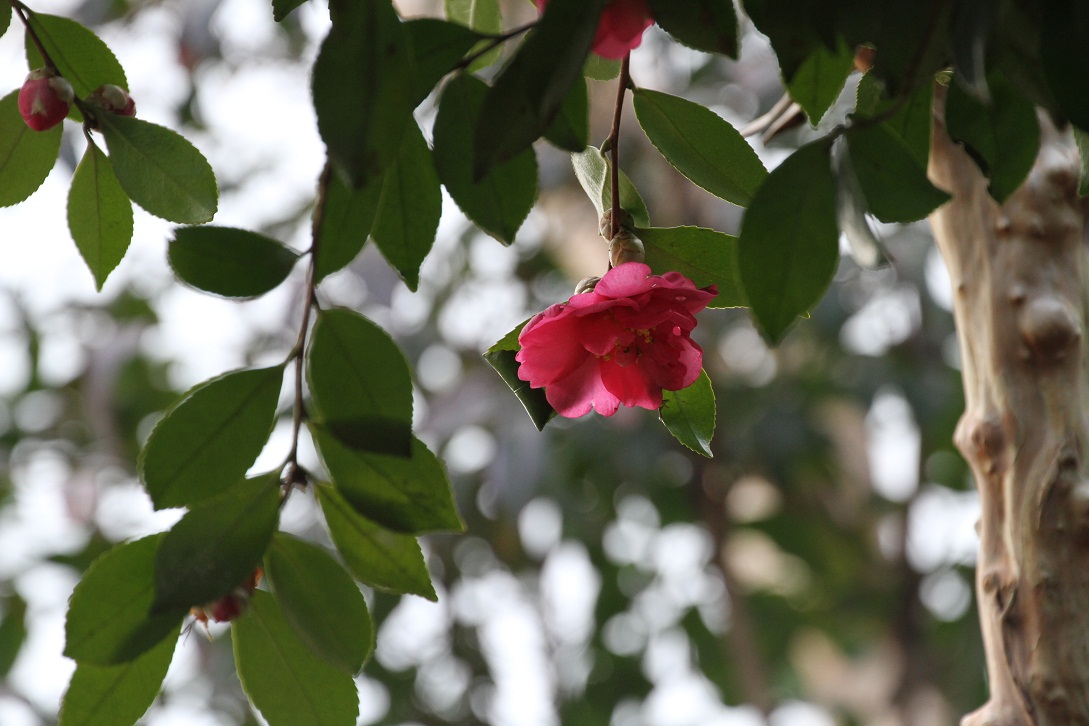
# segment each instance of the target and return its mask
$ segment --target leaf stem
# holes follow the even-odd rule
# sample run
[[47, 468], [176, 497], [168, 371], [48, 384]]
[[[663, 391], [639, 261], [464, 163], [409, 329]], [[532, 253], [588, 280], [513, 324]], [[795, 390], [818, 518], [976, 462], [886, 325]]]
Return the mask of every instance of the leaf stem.
[[630, 52], [623, 59], [618, 80], [618, 85], [611, 130], [608, 141], [610, 154], [611, 168], [611, 180], [610, 240], [621, 232], [619, 190], [619, 175], [618, 152], [621, 117], [625, 93], [631, 81], [629, 68]]
[[487, 43], [479, 49], [463, 58], [452, 70], [460, 70], [466, 68], [478, 59], [503, 43], [534, 28], [539, 21], [534, 21], [501, 34], [489, 35], [484, 35], [489, 39]]

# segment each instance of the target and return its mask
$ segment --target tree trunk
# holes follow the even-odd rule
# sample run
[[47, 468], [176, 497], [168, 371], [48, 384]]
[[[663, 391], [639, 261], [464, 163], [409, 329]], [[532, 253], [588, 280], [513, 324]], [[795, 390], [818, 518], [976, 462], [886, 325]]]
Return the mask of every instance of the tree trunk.
[[937, 100], [930, 170], [933, 183], [953, 193], [953, 199], [930, 216], [934, 234], [951, 276], [966, 403], [954, 440], [971, 465], [982, 503], [976, 589], [991, 692], [989, 703], [963, 719], [961, 726], [1089, 726], [1089, 414], [1084, 330], [1089, 308], [1083, 204], [1077, 195], [1078, 155], [1069, 132], [1060, 133], [1043, 117], [1041, 150], [1026, 183], [1000, 207], [987, 193], [987, 182], [965, 152], [947, 138], [943, 122], [943, 102]]

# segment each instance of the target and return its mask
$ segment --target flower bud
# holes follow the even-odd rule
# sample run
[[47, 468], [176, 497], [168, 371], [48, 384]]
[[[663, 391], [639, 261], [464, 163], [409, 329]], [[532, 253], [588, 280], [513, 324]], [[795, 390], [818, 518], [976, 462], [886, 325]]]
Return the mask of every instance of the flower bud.
[[575, 295], [593, 291], [597, 284], [601, 278], [598, 276], [590, 276], [585, 278], [584, 278], [576, 285], [574, 293]]
[[134, 116], [136, 111], [134, 100], [125, 90], [113, 84], [105, 84], [96, 89], [87, 100], [100, 106], [107, 111], [119, 115]]
[[[604, 238], [609, 239], [613, 236], [612, 231], [612, 209], [607, 209], [599, 220], [599, 234]], [[618, 223], [621, 229], [632, 229], [634, 226], [634, 221], [630, 213], [625, 210], [620, 209], [618, 213]]]
[[643, 243], [630, 231], [623, 228], [609, 243], [610, 266], [615, 267], [627, 262], [644, 262], [645, 255]]
[[45, 131], [61, 123], [68, 113], [74, 96], [73, 88], [68, 81], [55, 73], [52, 69], [40, 68], [29, 73], [19, 93], [18, 104], [21, 115], [28, 126], [37, 131]]

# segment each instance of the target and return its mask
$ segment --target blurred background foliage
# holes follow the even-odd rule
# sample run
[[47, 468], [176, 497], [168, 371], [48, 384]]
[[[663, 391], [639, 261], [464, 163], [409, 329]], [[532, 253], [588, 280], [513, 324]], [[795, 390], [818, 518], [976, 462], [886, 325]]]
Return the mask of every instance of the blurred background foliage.
[[[522, 319], [570, 295], [575, 279], [605, 271], [606, 246], [564, 154], [540, 144], [542, 195], [515, 245], [505, 249], [470, 226], [447, 199], [440, 236], [413, 296], [372, 247], [321, 288], [325, 301], [359, 309], [395, 334], [417, 371], [417, 431], [446, 461], [469, 534], [426, 539], [429, 564], [441, 587], [439, 603], [368, 592], [379, 629], [377, 653], [360, 678], [362, 724], [599, 724], [665, 726], [747, 724], [935, 724], [951, 723], [986, 698], [972, 583], [977, 505], [967, 468], [950, 443], [963, 404], [944, 269], [924, 225], [880, 227], [894, 265], [866, 272], [844, 257], [830, 293], [776, 350], [767, 350], [744, 310], [706, 311], [696, 332], [718, 400], [713, 461], [682, 450], [650, 412], [626, 409], [610, 419], [555, 420], [540, 434], [480, 353]], [[3, 296], [4, 397], [0, 402], [0, 562], [0, 724], [51, 724], [67, 672], [41, 665], [59, 663], [64, 602], [79, 573], [111, 543], [155, 524], [132, 472], [139, 440], [191, 379], [177, 372], [179, 356], [205, 356], [222, 370], [291, 346], [300, 304], [287, 298], [246, 332], [231, 355], [163, 346], [173, 330], [162, 320], [174, 283], [158, 279], [117, 281], [96, 299], [43, 311], [16, 289]], [[165, 12], [177, 85], [169, 124], [214, 144], [201, 89], [276, 70], [285, 84], [303, 79], [319, 34], [306, 26], [323, 8], [273, 26], [267, 4], [256, 0], [165, 2], [86, 0], [60, 9], [108, 35]], [[633, 56], [633, 82], [705, 103], [739, 127], [768, 109], [783, 92], [768, 43], [744, 23], [740, 63], [689, 52], [653, 29]], [[163, 696], [145, 719], [149, 723], [252, 723], [231, 664], [230, 639], [214, 626], [209, 640], [199, 629], [184, 639]], [[643, 138], [628, 105], [624, 118], [620, 163], [642, 192], [656, 226], [699, 225], [736, 233], [741, 212], [684, 181]], [[310, 210], [306, 198], [262, 212], [261, 230], [293, 243], [304, 239]], [[251, 166], [223, 170], [224, 148], [211, 153], [226, 197], [243, 196], [274, 147], [241, 151]], [[606, 137], [615, 86], [592, 82], [592, 128], [595, 144]], [[755, 147], [771, 165], [814, 132], [802, 128]], [[300, 495], [284, 525], [322, 540], [311, 505]], [[532, 3], [511, 0], [503, 5], [507, 28], [533, 18]], [[287, 116], [273, 99], [246, 124], [274, 125]], [[439, 2], [398, 2], [404, 16], [443, 14]], [[221, 31], [226, 14], [256, 23], [254, 33]], [[417, 113], [429, 125], [435, 109], [428, 101]], [[75, 166], [72, 139], [66, 136], [68, 170]]]

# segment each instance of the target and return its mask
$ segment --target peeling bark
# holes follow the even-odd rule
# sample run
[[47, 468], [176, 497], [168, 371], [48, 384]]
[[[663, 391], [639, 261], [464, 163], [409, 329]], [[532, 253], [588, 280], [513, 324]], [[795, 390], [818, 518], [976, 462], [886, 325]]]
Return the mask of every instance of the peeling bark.
[[931, 215], [932, 228], [951, 276], [966, 403], [954, 440], [972, 467], [982, 503], [976, 589], [991, 693], [988, 703], [962, 720], [962, 726], [1089, 726], [1089, 450], [1089, 404], [1085, 328], [1089, 311], [1084, 206], [1077, 196], [1078, 154], [1069, 133], [1060, 133], [1043, 117], [1041, 151], [1025, 184], [1000, 207], [987, 195], [987, 182], [964, 151], [947, 138], [941, 98], [935, 106], [935, 128], [929, 172], [934, 184], [952, 193], [954, 199]]

